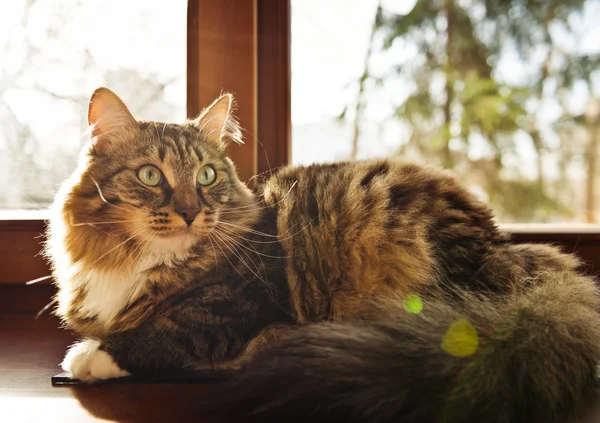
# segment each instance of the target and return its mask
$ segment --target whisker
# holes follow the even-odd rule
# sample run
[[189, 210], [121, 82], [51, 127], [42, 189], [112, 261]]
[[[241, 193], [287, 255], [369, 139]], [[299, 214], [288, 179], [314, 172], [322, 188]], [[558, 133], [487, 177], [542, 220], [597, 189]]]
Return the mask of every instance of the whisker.
[[210, 135], [215, 132], [221, 130], [222, 132], [222, 129], [215, 128], [211, 130], [204, 136], [207, 138], [209, 138]]
[[32, 285], [34, 284], [45, 280], [52, 279], [53, 277], [52, 275], [48, 275], [43, 277], [38, 278], [25, 282], [25, 285]]
[[35, 315], [34, 320], [36, 320], [47, 310], [59, 300], [56, 298], [54, 299], [46, 305]]
[[[256, 249], [252, 250], [245, 246], [237, 240], [232, 236], [226, 233], [219, 231], [217, 231], [217, 235], [218, 234], [225, 239], [226, 239], [238, 246], [245, 249], [249, 250], [249, 251], [257, 254], [262, 266], [264, 272], [266, 273], [266, 271], [263, 260], [262, 261], [261, 255]], [[242, 250], [243, 253], [256, 265], [252, 259], [250, 258], [246, 252]]]
[[[281, 296], [281, 293], [272, 286], [267, 283], [261, 279], [258, 275], [254, 275], [265, 284], [265, 286], [269, 287], [266, 292], [269, 296], [275, 305], [279, 308], [285, 313], [291, 316], [288, 310], [284, 309], [280, 304], [272, 291], [278, 292]], [[241, 273], [237, 268], [231, 261], [228, 256], [223, 250], [217, 241], [218, 241], [218, 233], [212, 233], [207, 234], [212, 241], [213, 236], [215, 236], [215, 243], [226, 259], [229, 263], [240, 276], [243, 280], [250, 284], [251, 282], [245, 277]], [[233, 253], [231, 253], [239, 259], [240, 257]], [[253, 270], [246, 265], [251, 272]]]
[[[252, 252], [256, 254], [260, 260], [263, 273], [264, 277], [264, 283], [267, 284], [268, 282], [267, 272], [262, 256], [271, 257], [267, 255], [259, 253], [251, 244], [252, 249], [250, 249], [245, 246], [234, 238], [224, 233], [220, 233], [221, 236], [228, 238], [232, 242], [239, 246]], [[257, 273], [259, 273], [258, 267], [251, 257], [246, 252], [242, 250], [242, 251], [253, 263], [256, 267]]]
[[278, 236], [255, 230], [254, 229], [241, 226], [237, 225], [227, 222], [223, 221], [219, 221], [216, 226], [220, 224], [232, 227], [238, 229], [242, 230], [245, 232], [247, 232], [266, 237], [277, 238], [278, 238]]
[[[260, 276], [253, 272], [251, 268], [242, 260], [240, 256], [236, 255], [246, 266], [265, 286], [269, 288], [266, 292], [276, 306], [286, 313], [289, 312], [281, 306], [276, 297], [275, 293], [282, 295], [282, 292], [281, 292], [268, 282], [267, 274], [264, 262], [260, 256], [258, 257], [261, 261], [265, 279], [262, 279]], [[248, 254], [243, 251], [246, 256], [250, 258], [251, 261], [255, 264], [253, 260], [248, 256]], [[258, 253], [255, 249], [254, 252]], [[223, 235], [221, 233], [221, 238]], [[238, 243], [238, 245], [243, 246]]]
[[141, 257], [145, 254], [146, 243], [152, 236], [151, 232], [145, 236], [131, 252], [129, 252], [129, 257], [136, 259], [136, 258], [139, 259]]
[[[312, 219], [309, 221], [297, 231], [296, 232], [284, 237], [279, 237], [278, 241], [284, 241], [290, 239], [295, 236], [301, 233], [308, 227], [312, 224], [314, 220]], [[298, 222], [296, 225], [294, 225], [286, 232], [283, 235], [287, 234], [290, 230], [299, 224]]]
[[[273, 238], [277, 238], [278, 241], [286, 240], [300, 233], [305, 229], [312, 224], [313, 220], [312, 219], [308, 222], [301, 228], [296, 232], [288, 236], [284, 236], [301, 223], [299, 222], [293, 225], [285, 232], [279, 235], [275, 235], [267, 234], [263, 232], [257, 231], [253, 229], [232, 224], [228, 222], [219, 221], [217, 224], [223, 224], [247, 232], [262, 236]], [[260, 242], [258, 241], [251, 241], [254, 242]]]
[[[273, 171], [281, 167], [282, 166], [277, 166], [274, 168], [271, 167], [269, 158], [267, 150], [265, 149], [264, 153], [267, 165], [268, 170], [261, 173], [253, 176], [245, 182], [248, 183], [257, 178], [269, 172], [269, 176], [272, 177], [273, 175]], [[244, 128], [240, 128], [244, 134], [245, 133], [254, 140], [255, 140], [257, 144], [264, 148], [264, 144], [250, 131]]]
[[202, 132], [208, 123], [213, 119], [220, 116], [223, 116], [223, 114], [217, 114], [208, 119], [204, 122], [203, 122], [201, 126], [198, 130], [198, 135], [196, 139], [196, 143], [197, 142], [199, 141], [201, 136], [203, 136], [207, 137], [214, 131], [210, 131], [209, 134], [203, 134]]
[[[217, 229], [224, 232], [230, 236], [236, 237], [241, 239], [249, 243], [248, 245], [252, 246], [254, 248], [251, 243], [260, 244], [275, 244], [279, 242], [279, 240], [271, 241], [254, 241], [256, 240], [246, 238], [242, 236], [237, 232], [232, 229], [226, 228], [218, 228], [215, 225], [215, 229]], [[255, 250], [257, 254], [262, 255], [266, 257], [277, 258], [287, 258], [287, 256], [271, 256], [266, 254], [260, 253]]]
[[[290, 188], [282, 198], [277, 202], [273, 204], [264, 206], [257, 209], [255, 210], [260, 210], [277, 206], [279, 204], [286, 199], [289, 194], [290, 194], [292, 190], [298, 183], [297, 179], [292, 185]], [[228, 209], [219, 213], [220, 215], [233, 213], [239, 210], [245, 209], [250, 207], [254, 207], [257, 203], [252, 204], [235, 208]]]
[[271, 206], [264, 206], [256, 207], [260, 205], [260, 201], [258, 201], [250, 204], [233, 208], [229, 208], [219, 213], [220, 215], [225, 214], [232, 214], [236, 213], [236, 215], [238, 211], [244, 211], [249, 208], [252, 208], [257, 207], [256, 210], [262, 210], [262, 209], [270, 207]]
[[[141, 257], [145, 251], [144, 250], [146, 241], [153, 235], [147, 234], [140, 242], [138, 246], [128, 255], [133, 258], [139, 252]], [[126, 304], [130, 304], [134, 297], [134, 295], [138, 293], [138, 289], [141, 284], [147, 282], [147, 279], [142, 278], [138, 278], [133, 288], [130, 292], [127, 299]]]
[[264, 145], [253, 133], [248, 130], [244, 128], [240, 128], [242, 132], [247, 134], [250, 138], [257, 142], [260, 146], [264, 147]]
[[246, 210], [251, 208], [256, 211], [259, 211], [272, 208], [273, 207], [278, 203], [271, 205], [269, 205], [259, 206], [259, 202], [244, 206], [242, 206], [235, 208], [226, 209], [226, 210], [220, 212], [219, 215], [238, 215], [240, 211], [243, 212], [248, 212], [253, 210]]
[[[198, 130], [200, 133], [205, 128], [210, 121], [218, 117], [226, 116], [226, 114], [217, 114], [215, 115], [214, 115], [210, 118], [206, 120]], [[211, 130], [208, 135], [214, 131], [215, 130]]]
[[216, 231], [220, 236], [224, 237], [230, 241], [250, 252], [256, 254], [261, 262], [262, 267], [266, 279], [266, 272], [265, 264], [262, 258], [263, 257], [278, 259], [284, 259], [288, 257], [284, 256], [272, 256], [268, 254], [260, 253], [252, 244], [248, 244], [250, 248], [246, 246], [242, 243], [238, 241], [232, 236], [222, 232]]
[[[222, 235], [215, 233], [215, 235], [219, 235], [221, 238], [221, 240], [224, 244], [231, 252], [235, 256], [240, 260], [242, 264], [244, 264], [258, 279], [264, 283], [266, 283], [266, 281], [262, 279], [259, 275], [260, 271], [256, 263], [249, 256], [245, 251], [241, 251], [237, 249], [233, 243], [229, 241]], [[241, 255], [241, 253], [245, 254], [255, 267], [256, 272], [251, 268], [249, 264], [245, 261]]]
[[[269, 173], [271, 177], [274, 169], [275, 170], [282, 166], [277, 166], [273, 168], [269, 168], [269, 170], [256, 174], [248, 179], [246, 182], [247, 183], [248, 183], [268, 173]], [[270, 166], [269, 164], [266, 165]]]
[[137, 221], [135, 220], [121, 220], [117, 221], [95, 222], [90, 222], [74, 223], [73, 221], [73, 217], [72, 212], [69, 212], [70, 218], [70, 226], [92, 226], [92, 227], [96, 225], [107, 224], [128, 223], [132, 223]]
[[226, 227], [219, 227], [219, 223], [223, 223], [222, 222], [218, 222], [215, 226], [215, 228], [226, 231], [228, 233], [236, 236], [249, 242], [261, 244], [274, 244], [279, 242], [279, 239], [268, 241], [262, 241], [254, 240], [241, 236], [241, 234], [233, 229]]
[[215, 267], [218, 271], [218, 262], [216, 252], [212, 238], [209, 235], [209, 240], [211, 243], [212, 248], [213, 250], [215, 262]]
[[[224, 235], [218, 232], [214, 232], [216, 239], [222, 241], [223, 245], [227, 247], [235, 257], [239, 259], [241, 263], [245, 265], [254, 275], [260, 279], [259, 275], [253, 272], [246, 261], [241, 257], [241, 253], [239, 251], [232, 242], [227, 240]], [[249, 258], [254, 265], [257, 272], [259, 272], [258, 267], [254, 261], [250, 258]], [[246, 252], [242, 251], [246, 256], [248, 256]]]
[[98, 183], [93, 177], [90, 177], [97, 189], [100, 197], [104, 203], [113, 207], [123, 210], [128, 211], [128, 210], [122, 207], [120, 207], [109, 202], [108, 202], [104, 196]]
[[[223, 250], [220, 246], [217, 239], [214, 240], [217, 247], [221, 251], [223, 255], [233, 268], [239, 275], [242, 279], [248, 283], [250, 283], [241, 273], [237, 268], [231, 261], [228, 256]], [[209, 233], [208, 236], [212, 238], [213, 235]], [[216, 233], [215, 236], [216, 238]]]
[[171, 116], [169, 116], [165, 121], [163, 127], [160, 138], [161, 142], [162, 142], [164, 136], [164, 132], [167, 124], [168, 122], [171, 118]]
[[132, 236], [129, 237], [122, 242], [118, 244], [105, 253], [103, 254], [95, 261], [91, 264], [95, 264], [107, 255], [122, 245], [126, 243], [134, 238], [142, 232], [143, 232], [144, 228], [141, 228], [134, 232]]
[[[286, 256], [274, 256], [262, 253], [257, 251], [255, 247], [250, 244], [247, 244], [251, 247], [249, 248], [247, 247], [241, 243], [238, 242], [238, 245], [255, 253], [260, 256], [269, 257], [267, 258], [284, 259], [288, 257]], [[233, 232], [220, 232], [221, 234], [226, 235], [230, 237], [235, 240], [234, 236], [237, 236], [237, 233]], [[239, 237], [249, 243], [253, 241], [247, 239], [243, 237]], [[275, 243], [280, 241], [270, 241], [268, 242], [262, 242], [265, 243]], [[224, 231], [225, 228], [220, 228], [220, 231]]]
[[153, 122], [153, 124], [157, 137], [161, 144], [161, 146], [164, 146], [164, 143], [161, 135], [159, 134], [158, 129], [156, 122]]

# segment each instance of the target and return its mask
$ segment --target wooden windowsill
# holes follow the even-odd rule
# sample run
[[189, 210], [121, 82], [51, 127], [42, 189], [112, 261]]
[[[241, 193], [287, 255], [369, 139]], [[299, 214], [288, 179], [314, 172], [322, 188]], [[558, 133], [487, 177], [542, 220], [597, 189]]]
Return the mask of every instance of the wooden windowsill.
[[571, 224], [544, 224], [530, 223], [528, 224], [501, 224], [499, 225], [502, 230], [508, 233], [514, 234], [527, 233], [534, 234], [532, 233], [545, 234], [600, 234], [600, 225], [575, 223]]
[[[548, 224], [542, 223], [501, 223], [499, 225], [502, 230], [511, 233], [528, 233], [532, 234], [536, 233], [545, 234], [600, 234], [600, 224], [566, 223], [552, 223]], [[49, 210], [41, 209], [43, 210], [0, 210], [0, 230], [8, 230], [12, 229], [19, 230], [23, 228], [27, 229], [44, 228], [45, 222], [49, 215]]]
[[[49, 275], [48, 265], [40, 254], [46, 226], [46, 221], [41, 218], [33, 219], [13, 217], [24, 215], [17, 212], [0, 212], [0, 278], [0, 284], [23, 284], [28, 281]], [[600, 269], [600, 226], [579, 225], [501, 225], [501, 228], [508, 232], [516, 242], [542, 242], [551, 243], [562, 246], [566, 252], [577, 252], [580, 256], [589, 266], [590, 270]], [[40, 217], [44, 217], [44, 212], [38, 212]], [[1, 219], [9, 215], [13, 216], [9, 219]], [[50, 284], [49, 280], [40, 283]]]

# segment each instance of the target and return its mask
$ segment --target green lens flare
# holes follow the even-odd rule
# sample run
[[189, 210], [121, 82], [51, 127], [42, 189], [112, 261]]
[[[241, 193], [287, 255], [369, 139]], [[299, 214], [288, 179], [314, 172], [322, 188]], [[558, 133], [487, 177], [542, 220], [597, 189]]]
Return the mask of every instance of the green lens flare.
[[423, 304], [421, 298], [415, 294], [411, 294], [406, 296], [403, 300], [403, 307], [406, 312], [413, 314], [419, 314], [423, 309]]
[[442, 339], [441, 348], [446, 352], [457, 357], [466, 357], [475, 353], [478, 347], [479, 342], [477, 333], [474, 327], [465, 319], [461, 318], [451, 324]]

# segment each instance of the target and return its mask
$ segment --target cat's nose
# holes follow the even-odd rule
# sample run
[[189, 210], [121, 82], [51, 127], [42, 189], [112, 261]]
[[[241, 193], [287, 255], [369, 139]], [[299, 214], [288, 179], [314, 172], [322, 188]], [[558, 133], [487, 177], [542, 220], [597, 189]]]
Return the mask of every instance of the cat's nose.
[[176, 213], [180, 215], [184, 220], [187, 224], [188, 226], [192, 224], [198, 214], [199, 214], [200, 210], [198, 207], [184, 207], [186, 208], [182, 208], [176, 209]]

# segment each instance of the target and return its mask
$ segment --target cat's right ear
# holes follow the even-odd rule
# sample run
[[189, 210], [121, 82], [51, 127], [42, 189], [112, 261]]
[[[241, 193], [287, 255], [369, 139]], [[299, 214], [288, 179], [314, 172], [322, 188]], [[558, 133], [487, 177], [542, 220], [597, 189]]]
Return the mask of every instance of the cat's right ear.
[[92, 139], [92, 147], [96, 153], [101, 155], [108, 154], [115, 144], [135, 137], [139, 129], [137, 122], [121, 99], [117, 95], [107, 88], [102, 87], [95, 90], [90, 99], [88, 109], [88, 124], [90, 128]]
[[241, 130], [232, 114], [233, 108], [233, 96], [227, 93], [223, 94], [201, 112], [199, 116], [192, 120], [191, 124], [198, 128], [203, 134], [205, 139], [219, 146], [225, 146], [230, 142], [243, 144]]

